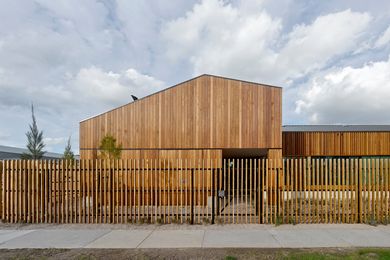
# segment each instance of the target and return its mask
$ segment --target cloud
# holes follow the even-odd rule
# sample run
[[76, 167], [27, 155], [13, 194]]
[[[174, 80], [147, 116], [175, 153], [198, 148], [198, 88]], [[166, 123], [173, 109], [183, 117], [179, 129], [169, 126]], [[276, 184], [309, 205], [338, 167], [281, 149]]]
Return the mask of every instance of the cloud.
[[[36, 114], [39, 128], [44, 131], [44, 136], [51, 137], [45, 140], [50, 143], [51, 147], [57, 150], [61, 150], [63, 142], [59, 142], [64, 139], [62, 136], [72, 135], [72, 146], [78, 150], [78, 122], [84, 119], [132, 101], [130, 94], [142, 97], [162, 89], [164, 83], [150, 76], [143, 74], [132, 68], [122, 71], [115, 72], [111, 71], [106, 71], [101, 68], [93, 66], [86, 68], [82, 68], [74, 75], [69, 73], [65, 75], [61, 85], [30, 86], [24, 89], [22, 85], [7, 85], [6, 81], [2, 81], [4, 85], [1, 90], [2, 94], [0, 97], [0, 117], [3, 122], [10, 122], [7, 124], [2, 124], [3, 137], [3, 143], [18, 146], [24, 146], [25, 133], [27, 130], [28, 124], [31, 120], [29, 105], [33, 102], [36, 108]], [[12, 132], [12, 137], [17, 137], [18, 142], [10, 141]]]
[[193, 74], [210, 73], [219, 74], [234, 77], [250, 79], [258, 79], [267, 74], [259, 72], [259, 67], [265, 64], [264, 71], [271, 66], [275, 58], [275, 54], [271, 47], [275, 43], [274, 39], [278, 37], [281, 27], [281, 21], [278, 19], [274, 19], [261, 9], [261, 4], [257, 4], [249, 8], [241, 1], [237, 7], [223, 1], [212, 0], [210, 1], [203, 1], [193, 7], [192, 11], [188, 12], [185, 16], [179, 18], [166, 24], [162, 32], [162, 36], [165, 40], [167, 48], [167, 55], [170, 60], [174, 62], [188, 61], [193, 67]]
[[[63, 85], [48, 86], [43, 89], [38, 89], [34, 96], [39, 96], [39, 104], [42, 110], [50, 107], [50, 110], [45, 112], [50, 114], [49, 118], [55, 116], [55, 121], [59, 128], [51, 126], [52, 122], [44, 120], [43, 125], [43, 129], [51, 129], [46, 133], [53, 136], [62, 134], [65, 131], [75, 137], [71, 142], [78, 142], [78, 122], [84, 119], [103, 112], [132, 101], [131, 96], [133, 94], [140, 98], [160, 90], [164, 87], [164, 83], [150, 76], [143, 74], [132, 68], [122, 71], [115, 72], [111, 71], [106, 71], [100, 68], [94, 66], [87, 68], [83, 68], [74, 75], [68, 75], [64, 81]], [[78, 148], [78, 144], [73, 143], [73, 147]], [[55, 113], [51, 113], [54, 109]], [[72, 121], [72, 124], [67, 123]]]
[[[39, 128], [44, 131], [44, 136], [56, 140], [71, 135], [74, 149], [78, 149], [78, 121], [132, 101], [130, 95], [142, 97], [168, 86], [202, 73], [210, 73], [284, 86], [284, 123], [296, 120], [305, 124], [313, 115], [304, 107], [312, 102], [304, 96], [317, 84], [327, 86], [325, 76], [348, 67], [355, 69], [369, 67], [381, 61], [386, 62], [389, 55], [389, 30], [381, 30], [389, 25], [388, 3], [375, 4], [359, 1], [353, 5], [338, 1], [321, 2], [286, 0], [277, 1], [263, 0], [241, 0], [225, 1], [211, 0], [173, 1], [156, 0], [151, 3], [142, 0], [126, 1], [70, 0], [61, 2], [45, 0], [29, 1], [3, 1], [0, 5], [0, 115], [1, 145], [25, 146], [25, 134], [31, 121], [30, 104], [34, 101]], [[337, 111], [329, 110], [327, 119], [318, 111], [318, 120], [326, 121], [339, 120]], [[299, 114], [294, 112], [296, 100], [304, 101]], [[64, 144], [59, 143], [51, 146], [55, 151], [62, 152]]]
[[390, 124], [390, 119], [388, 113], [390, 110], [390, 58], [385, 61], [371, 62], [361, 67], [355, 68], [349, 66], [333, 70], [321, 76], [315, 76], [311, 81], [308, 87], [304, 87], [301, 91], [301, 97], [297, 102], [296, 112], [308, 117], [310, 123], [375, 123]]
[[300, 78], [314, 71], [325, 67], [332, 59], [350, 52], [359, 45], [371, 20], [370, 14], [348, 10], [332, 13], [320, 16], [310, 23], [297, 25], [286, 35], [282, 34], [283, 24], [281, 19], [272, 16], [263, 8], [261, 0], [248, 9], [245, 1], [240, 1], [234, 6], [225, 1], [212, 0], [199, 3], [186, 15], [168, 23], [162, 32], [167, 48], [167, 56], [173, 61], [188, 60], [193, 67], [194, 74], [211, 73], [277, 84], [287, 85], [291, 79]]
[[387, 46], [390, 44], [390, 25], [376, 41], [374, 45], [374, 47], [378, 48], [382, 47]]
[[142, 97], [162, 89], [164, 83], [150, 76], [143, 74], [132, 68], [120, 72], [104, 71], [101, 68], [93, 67], [81, 69], [74, 77], [71, 77], [67, 83], [67, 93], [70, 98], [76, 94], [77, 94], [77, 99], [80, 103], [84, 100], [88, 100], [97, 104], [101, 107], [115, 106], [122, 103], [127, 103], [131, 100], [130, 95], [133, 94], [137, 96]]
[[320, 16], [316, 20], [309, 25], [298, 25], [289, 33], [287, 42], [281, 50], [275, 63], [284, 76], [294, 78], [307, 74], [315, 70], [323, 68], [330, 60], [340, 55], [346, 54], [353, 51], [359, 44], [363, 40], [362, 36], [367, 28], [371, 19], [370, 15], [366, 13], [359, 13], [348, 10], [340, 12]]
[[[1, 131], [6, 138], [2, 138], [2, 144], [25, 146], [25, 133], [31, 118], [29, 107], [32, 101], [35, 105], [38, 124], [48, 141], [59, 140], [64, 136], [72, 135], [72, 146], [78, 150], [78, 124], [80, 120], [113, 108], [131, 101], [131, 93], [141, 97], [161, 89], [163, 83], [139, 69], [142, 57], [133, 54], [138, 52], [129, 40], [138, 39], [126, 33], [117, 12], [119, 7], [124, 15], [129, 7], [142, 18], [149, 7], [120, 6], [113, 2], [88, 0], [83, 2], [75, 1], [56, 2], [44, 0], [29, 2], [15, 0], [11, 2], [1, 4], [0, 15], [3, 21], [0, 26], [0, 121], [8, 124], [1, 124]], [[150, 28], [142, 27], [142, 21], [134, 23], [129, 16], [125, 23], [137, 27], [140, 32], [145, 28], [151, 36]], [[147, 39], [139, 44], [148, 50], [153, 39]], [[53, 142], [52, 148], [58, 151], [63, 151], [63, 144]]]

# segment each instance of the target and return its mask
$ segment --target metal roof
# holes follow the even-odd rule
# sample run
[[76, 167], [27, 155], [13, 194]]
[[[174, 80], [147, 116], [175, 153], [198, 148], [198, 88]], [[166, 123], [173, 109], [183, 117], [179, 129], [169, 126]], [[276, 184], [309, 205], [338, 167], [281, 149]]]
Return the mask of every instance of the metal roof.
[[[7, 146], [0, 145], [0, 153], [4, 154], [2, 155], [8, 154], [7, 157], [10, 156], [12, 155], [10, 154], [20, 155], [24, 153], [28, 153], [28, 150], [24, 148], [20, 148]], [[63, 155], [59, 153], [46, 152], [43, 157], [46, 158], [48, 158], [59, 159], [63, 157]]]
[[283, 132], [386, 132], [390, 131], [390, 125], [285, 125], [281, 128]]

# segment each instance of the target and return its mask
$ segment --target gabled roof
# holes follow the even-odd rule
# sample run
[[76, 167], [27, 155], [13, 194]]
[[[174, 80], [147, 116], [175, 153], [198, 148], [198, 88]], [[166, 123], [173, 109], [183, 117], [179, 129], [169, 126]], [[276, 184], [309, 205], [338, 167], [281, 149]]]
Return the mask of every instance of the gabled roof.
[[285, 125], [281, 128], [283, 132], [386, 132], [390, 131], [390, 125]]
[[[80, 121], [81, 122], [94, 118], [98, 116], [122, 107], [126, 106], [130, 104], [135, 103], [160, 93], [171, 89], [179, 86], [186, 83], [200, 78], [210, 76], [208, 77], [220, 78], [220, 79], [236, 81], [245, 83], [254, 84], [264, 87], [266, 87], [277, 88], [282, 89], [282, 87], [255, 82], [236, 79], [220, 76], [209, 74], [203, 74], [198, 76], [182, 82], [176, 84], [172, 86], [153, 93], [149, 95], [143, 97], [120, 106], [96, 115], [87, 118]], [[129, 95], [129, 100], [130, 98], [130, 93]]]

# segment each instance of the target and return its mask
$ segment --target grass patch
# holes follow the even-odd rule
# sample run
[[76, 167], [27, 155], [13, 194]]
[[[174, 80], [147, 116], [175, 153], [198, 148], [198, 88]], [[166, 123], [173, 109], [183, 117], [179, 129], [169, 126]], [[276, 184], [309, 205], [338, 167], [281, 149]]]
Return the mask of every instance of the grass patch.
[[92, 260], [97, 259], [95, 257], [88, 255], [79, 255], [81, 256], [77, 256], [76, 259], [79, 260]]
[[226, 255], [225, 260], [237, 260], [237, 257], [233, 256], [227, 256]]
[[352, 260], [357, 259], [377, 259], [384, 260], [390, 259], [390, 249], [365, 248], [367, 249], [363, 249], [344, 251], [338, 251], [340, 252], [335, 251], [323, 250], [319, 249], [316, 253], [313, 249], [307, 252], [304, 251], [298, 252], [291, 251], [279, 259], [304, 260], [331, 260], [348, 259]]
[[363, 257], [365, 259], [390, 259], [390, 249], [371, 249], [367, 248], [369, 249], [360, 249], [358, 252], [359, 256]]

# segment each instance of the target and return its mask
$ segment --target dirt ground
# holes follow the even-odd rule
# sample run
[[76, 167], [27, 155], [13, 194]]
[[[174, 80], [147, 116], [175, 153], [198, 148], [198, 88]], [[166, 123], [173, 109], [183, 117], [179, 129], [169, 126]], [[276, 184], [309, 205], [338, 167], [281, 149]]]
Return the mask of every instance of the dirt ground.
[[0, 259], [78, 259], [82, 260], [93, 259], [113, 259], [117, 260], [122, 259], [224, 259], [228, 260], [239, 259], [346, 259], [389, 259], [390, 255], [390, 249], [340, 249], [336, 248], [318, 249], [235, 249], [230, 249], [28, 249], [6, 250], [0, 250]]

